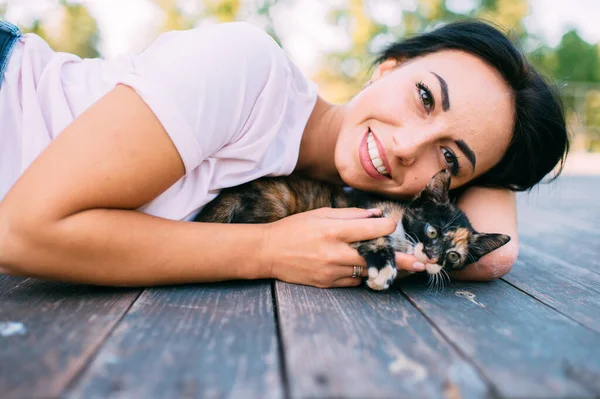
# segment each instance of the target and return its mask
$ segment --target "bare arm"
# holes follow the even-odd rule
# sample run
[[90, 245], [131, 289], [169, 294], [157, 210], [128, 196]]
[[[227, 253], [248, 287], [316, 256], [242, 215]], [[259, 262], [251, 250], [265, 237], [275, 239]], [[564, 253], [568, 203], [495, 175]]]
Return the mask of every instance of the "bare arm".
[[[257, 226], [237, 226], [215, 225], [205, 226], [153, 217], [134, 210], [148, 202], [177, 181], [184, 173], [182, 161], [168, 136], [152, 112], [130, 88], [120, 86], [98, 102], [73, 123], [41, 154], [10, 191], [0, 205], [0, 218], [3, 231], [2, 265], [11, 273], [67, 281], [114, 285], [144, 285], [254, 277], [259, 275], [258, 265], [247, 260], [259, 258], [262, 229]], [[211, 244], [229, 247], [228, 251], [210, 251]]]
[[516, 208], [516, 194], [508, 190], [476, 187], [471, 187], [459, 198], [458, 205], [467, 215], [475, 229], [481, 232], [492, 233], [501, 233], [509, 235], [512, 239], [509, 243], [483, 257], [476, 264], [469, 265], [466, 269], [452, 273], [452, 277], [457, 279], [483, 281], [491, 280], [501, 277], [510, 271], [518, 255], [518, 242]]
[[[371, 219], [338, 221], [334, 226], [329, 218], [348, 219], [369, 217], [368, 211], [359, 210], [350, 215], [344, 210], [314, 212], [267, 225], [232, 225], [183, 222], [154, 217], [134, 210], [153, 199], [183, 176], [184, 168], [180, 156], [157, 118], [137, 94], [128, 87], [118, 86], [78, 118], [47, 147], [25, 172], [0, 203], [0, 268], [11, 274], [90, 284], [137, 286], [273, 277], [287, 281], [326, 287], [356, 285], [359, 280], [350, 278], [352, 266], [364, 263], [356, 251], [343, 243], [342, 237], [353, 231], [365, 232], [365, 237], [345, 237], [346, 242], [389, 234], [395, 226], [392, 220]], [[303, 239], [293, 243], [287, 238], [295, 232]]]

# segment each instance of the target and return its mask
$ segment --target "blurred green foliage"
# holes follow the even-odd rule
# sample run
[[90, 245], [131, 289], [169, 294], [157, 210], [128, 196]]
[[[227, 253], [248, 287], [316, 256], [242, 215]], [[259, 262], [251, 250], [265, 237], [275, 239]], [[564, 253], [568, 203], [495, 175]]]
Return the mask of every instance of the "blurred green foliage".
[[[525, 49], [531, 62], [558, 85], [566, 105], [569, 119], [572, 123], [572, 131], [578, 135], [575, 145], [581, 149], [600, 148], [600, 55], [597, 43], [586, 43], [574, 29], [566, 32], [557, 46], [552, 48], [526, 30], [523, 20], [530, 12], [529, 0], [480, 0], [478, 6], [466, 12], [458, 13], [449, 8], [446, 0], [419, 0], [415, 9], [402, 11], [399, 20], [393, 23], [378, 21], [371, 11], [377, 2], [391, 2], [395, 0], [346, 0], [331, 2], [337, 5], [329, 9], [327, 20], [332, 24], [343, 28], [348, 36], [350, 45], [342, 51], [323, 54], [317, 73], [311, 78], [319, 84], [321, 95], [329, 101], [337, 103], [347, 101], [359, 90], [370, 75], [370, 64], [378, 44], [431, 29], [443, 23], [468, 18], [481, 18], [494, 23], [505, 30], [521, 48]], [[156, 28], [156, 34], [167, 30], [192, 28], [205, 19], [221, 22], [244, 20], [250, 17], [260, 17], [266, 31], [281, 44], [271, 13], [273, 7], [290, 7], [303, 0], [185, 0], [148, 0], [163, 14], [162, 23]], [[100, 35], [97, 23], [86, 5], [86, 1], [66, 0], [37, 0], [55, 2], [60, 12], [60, 19], [40, 17], [21, 29], [27, 32], [33, 32], [45, 38], [55, 50], [74, 53], [82, 57], [97, 57]], [[4, 16], [11, 4], [0, 1], [0, 16]], [[195, 2], [197, 7], [183, 7]], [[397, 1], [397, 7], [401, 7], [402, 2]]]

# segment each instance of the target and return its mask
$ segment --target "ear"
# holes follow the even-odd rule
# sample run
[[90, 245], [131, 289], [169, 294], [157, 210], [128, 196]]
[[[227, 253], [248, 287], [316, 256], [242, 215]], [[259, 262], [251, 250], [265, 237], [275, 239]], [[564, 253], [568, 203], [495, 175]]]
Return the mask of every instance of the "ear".
[[503, 234], [498, 234], [494, 233], [490, 234], [482, 233], [473, 233], [470, 239], [469, 252], [475, 259], [474, 261], [478, 260], [485, 255], [496, 249], [501, 247], [510, 241], [510, 236]]
[[451, 180], [451, 175], [448, 170], [444, 169], [435, 174], [424, 189], [420, 193], [417, 198], [421, 202], [425, 202], [427, 201], [440, 204], [448, 202], [449, 200], [448, 194]]
[[371, 81], [375, 81], [379, 79], [396, 68], [401, 62], [392, 58], [388, 58], [387, 60], [377, 65], [377, 66], [371, 77]]

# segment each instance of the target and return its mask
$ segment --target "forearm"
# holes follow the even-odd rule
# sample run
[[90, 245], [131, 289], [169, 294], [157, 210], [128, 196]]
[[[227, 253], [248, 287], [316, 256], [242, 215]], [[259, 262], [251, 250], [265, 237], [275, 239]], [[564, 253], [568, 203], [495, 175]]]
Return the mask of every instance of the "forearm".
[[46, 279], [111, 286], [147, 286], [269, 277], [263, 271], [261, 260], [264, 235], [268, 230], [268, 225], [244, 225], [210, 224], [175, 221], [155, 217], [135, 211], [103, 209], [95, 209], [77, 213], [55, 222], [36, 227], [36, 231], [14, 229], [7, 241], [13, 248], [4, 247], [1, 268], [7, 269], [9, 273]]
[[451, 273], [453, 278], [464, 280], [485, 281], [491, 280], [501, 277], [510, 271], [518, 256], [518, 241], [516, 207], [516, 198], [515, 193], [508, 190], [476, 187], [471, 187], [459, 198], [458, 205], [467, 215], [472, 225], [477, 231], [487, 233], [500, 233], [509, 235], [511, 239], [508, 243], [484, 256], [478, 261], [470, 265], [463, 270]]

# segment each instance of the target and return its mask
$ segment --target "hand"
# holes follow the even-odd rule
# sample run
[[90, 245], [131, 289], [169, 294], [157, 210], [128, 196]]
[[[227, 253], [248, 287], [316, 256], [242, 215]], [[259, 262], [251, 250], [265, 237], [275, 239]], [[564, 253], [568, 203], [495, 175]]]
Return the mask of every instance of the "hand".
[[398, 270], [402, 270], [413, 273], [423, 271], [425, 270], [425, 264], [419, 262], [417, 258], [413, 255], [409, 255], [405, 253], [400, 252], [396, 252], [396, 262]]
[[357, 286], [362, 282], [362, 278], [352, 278], [353, 266], [365, 266], [363, 277], [367, 276], [365, 260], [348, 243], [390, 235], [396, 229], [396, 222], [390, 218], [371, 218], [371, 216], [380, 215], [380, 210], [368, 210], [353, 208], [333, 209], [329, 207], [293, 215], [269, 224], [263, 241], [262, 256], [266, 269], [263, 275], [291, 283], [315, 286], [321, 288]]

